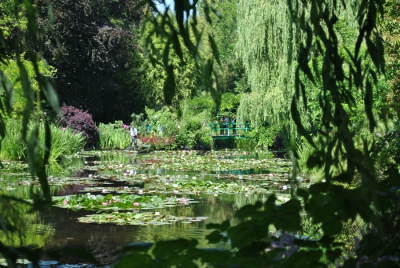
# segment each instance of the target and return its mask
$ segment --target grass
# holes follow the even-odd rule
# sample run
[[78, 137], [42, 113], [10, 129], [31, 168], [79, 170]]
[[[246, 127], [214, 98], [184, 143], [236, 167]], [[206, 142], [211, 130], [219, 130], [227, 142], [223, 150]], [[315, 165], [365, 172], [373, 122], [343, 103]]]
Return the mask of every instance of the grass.
[[[84, 147], [85, 143], [85, 137], [79, 133], [74, 132], [69, 128], [63, 129], [59, 127], [52, 125], [51, 128], [52, 140], [52, 144], [50, 157], [50, 161], [56, 161], [60, 159], [65, 155], [71, 155], [79, 151]], [[44, 141], [44, 130], [42, 124], [41, 129], [41, 135], [40, 139]]]
[[[49, 162], [55, 162], [61, 159], [65, 155], [70, 155], [75, 153], [83, 148], [85, 144], [85, 139], [83, 135], [73, 132], [69, 128], [63, 129], [54, 125], [50, 125], [52, 145]], [[22, 124], [20, 120], [13, 119], [9, 119], [5, 122], [6, 128], [6, 136], [1, 142], [0, 159], [5, 160], [25, 160], [27, 155], [25, 144], [22, 141]], [[39, 139], [44, 142], [44, 123], [40, 127], [40, 132]], [[34, 124], [29, 124], [28, 129], [28, 138], [29, 136], [29, 132], [32, 128]]]
[[100, 134], [99, 145], [101, 150], [120, 149], [127, 149], [130, 143], [130, 136], [126, 129], [121, 126], [115, 126], [115, 124], [106, 124], [100, 123], [98, 127]]

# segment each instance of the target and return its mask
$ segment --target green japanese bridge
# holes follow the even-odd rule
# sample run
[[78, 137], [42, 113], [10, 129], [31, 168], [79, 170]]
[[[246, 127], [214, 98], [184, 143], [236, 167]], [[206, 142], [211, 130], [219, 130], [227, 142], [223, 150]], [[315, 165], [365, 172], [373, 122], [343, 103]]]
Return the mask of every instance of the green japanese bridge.
[[215, 123], [209, 124], [210, 128], [210, 134], [214, 140], [222, 139], [243, 138], [249, 138], [245, 135], [251, 130], [249, 123], [246, 122], [243, 127], [241, 124], [231, 123]]

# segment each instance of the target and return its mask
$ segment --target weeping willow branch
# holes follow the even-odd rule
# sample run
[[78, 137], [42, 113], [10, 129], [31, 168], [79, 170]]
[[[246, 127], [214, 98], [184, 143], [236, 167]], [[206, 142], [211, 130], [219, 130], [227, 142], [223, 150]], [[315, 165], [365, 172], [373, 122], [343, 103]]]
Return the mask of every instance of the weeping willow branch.
[[287, 3], [284, 1], [275, 0], [271, 1], [257, 0], [252, 1], [240, 0], [238, 10], [238, 34], [237, 53], [242, 62], [248, 75], [248, 83], [251, 89], [251, 93], [243, 95], [240, 106], [238, 110], [238, 121], [244, 121], [248, 120], [252, 122], [253, 126], [258, 126], [267, 121], [270, 123], [282, 123], [282, 119], [289, 120], [290, 101], [293, 94], [293, 86], [297, 46], [300, 35], [299, 29], [293, 24], [289, 13]]

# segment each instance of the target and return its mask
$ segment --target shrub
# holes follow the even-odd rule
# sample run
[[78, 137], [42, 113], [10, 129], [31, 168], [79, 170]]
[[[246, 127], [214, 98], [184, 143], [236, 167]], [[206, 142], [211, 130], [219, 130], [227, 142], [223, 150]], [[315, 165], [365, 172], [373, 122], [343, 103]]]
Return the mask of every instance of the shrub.
[[129, 147], [130, 141], [129, 126], [122, 123], [117, 122], [114, 124], [106, 124], [100, 123], [99, 126], [100, 135], [99, 142], [100, 149], [104, 150], [115, 149], [125, 149]]
[[172, 137], [162, 138], [164, 137], [155, 136], [151, 136], [147, 137], [139, 137], [140, 142], [146, 145], [151, 145], [151, 147], [157, 150], [164, 149], [176, 149], [176, 147], [175, 138], [171, 136]]
[[22, 160], [26, 158], [25, 146], [23, 142], [21, 142], [22, 138], [22, 125], [20, 120], [10, 119], [5, 121], [6, 127], [6, 136], [1, 141], [0, 159], [15, 160]]
[[[85, 143], [82, 134], [78, 133], [74, 133], [70, 131], [70, 128], [61, 128], [50, 124], [51, 132], [51, 142], [52, 143], [49, 162], [54, 162], [61, 159], [64, 155], [70, 155], [75, 153], [82, 149]], [[6, 126], [7, 135], [1, 142], [0, 159], [15, 160], [24, 160], [26, 157], [26, 149], [25, 144], [21, 142], [22, 136], [22, 125], [20, 120], [13, 119], [9, 119], [5, 122]], [[40, 133], [39, 138], [42, 143], [44, 142], [44, 125], [40, 124]], [[34, 124], [30, 123], [28, 125], [28, 136], [29, 136]], [[44, 151], [42, 151], [43, 155]]]
[[[59, 160], [64, 156], [73, 154], [79, 151], [84, 148], [85, 144], [85, 138], [82, 134], [77, 132], [73, 132], [70, 128], [61, 128], [54, 125], [50, 125], [51, 129], [51, 150], [49, 162], [53, 162]], [[41, 125], [40, 132], [40, 138], [43, 142], [45, 138], [44, 135], [44, 125]]]
[[58, 121], [62, 127], [69, 127], [75, 132], [81, 133], [86, 139], [88, 145], [94, 145], [98, 141], [99, 137], [99, 132], [95, 125], [91, 115], [86, 111], [81, 110], [72, 106], [68, 106], [64, 103], [61, 107], [61, 116], [58, 116]]

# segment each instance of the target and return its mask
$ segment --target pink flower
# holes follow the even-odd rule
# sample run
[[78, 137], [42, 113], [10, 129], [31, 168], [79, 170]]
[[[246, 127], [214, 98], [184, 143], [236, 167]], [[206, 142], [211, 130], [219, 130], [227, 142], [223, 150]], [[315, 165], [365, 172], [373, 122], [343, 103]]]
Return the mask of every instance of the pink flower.
[[121, 199], [116, 199], [115, 202], [119, 202], [120, 200]]
[[132, 204], [135, 206], [139, 206], [139, 203], [136, 202]]
[[107, 206], [109, 204], [106, 202], [102, 202], [103, 207], [104, 206]]
[[66, 128], [64, 127], [60, 128], [64, 131]]
[[112, 204], [112, 200], [109, 200], [109, 204]]
[[138, 210], [133, 210], [134, 213], [138, 213], [140, 211]]
[[64, 200], [63, 203], [65, 205], [69, 204], [68, 203], [68, 200]]

